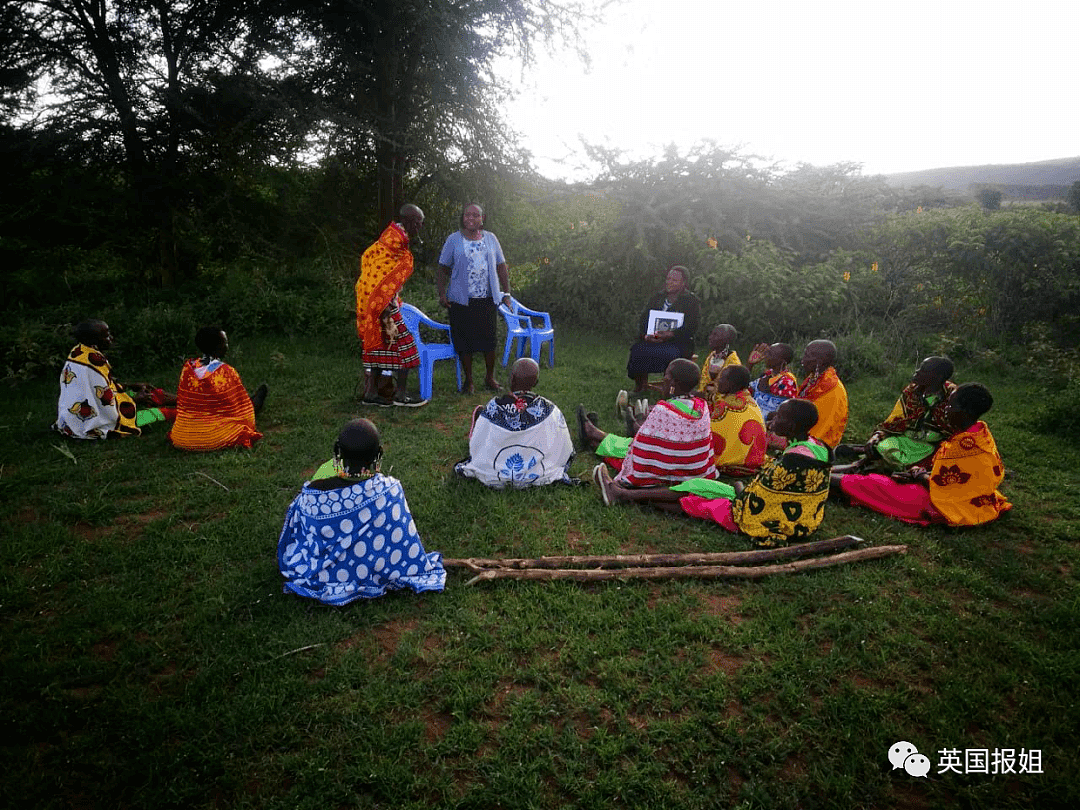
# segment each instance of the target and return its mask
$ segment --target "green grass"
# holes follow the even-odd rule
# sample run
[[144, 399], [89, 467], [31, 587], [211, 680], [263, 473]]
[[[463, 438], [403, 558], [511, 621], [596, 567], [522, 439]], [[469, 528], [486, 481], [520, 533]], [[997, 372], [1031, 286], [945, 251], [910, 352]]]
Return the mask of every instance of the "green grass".
[[[983, 380], [997, 397], [989, 421], [1010, 471], [1004, 489], [1016, 509], [991, 526], [961, 530], [910, 527], [864, 511], [830, 503], [818, 538], [854, 533], [874, 544], [908, 543], [907, 556], [754, 582], [558, 583], [494, 582], [463, 588], [468, 575], [452, 570], [444, 594], [399, 594], [337, 610], [283, 595], [274, 555], [284, 511], [306, 475], [325, 459], [343, 421], [363, 411], [380, 425], [392, 474], [401, 479], [426, 546], [449, 557], [745, 549], [750, 543], [713, 525], [634, 507], [603, 509], [592, 487], [499, 493], [448, 474], [466, 453], [467, 414], [486, 397], [454, 394], [452, 366], [438, 368], [435, 400], [423, 409], [361, 410], [351, 396], [360, 363], [346, 342], [238, 340], [232, 359], [251, 388], [265, 379], [272, 391], [259, 425], [266, 437], [254, 450], [194, 455], [174, 451], [159, 428], [138, 439], [69, 443], [45, 429], [55, 415], [55, 381], [5, 390], [0, 417], [2, 681], [4, 805], [14, 807], [298, 807], [1015, 808], [1076, 806], [1080, 600], [1077, 589], [1080, 458], [1064, 439], [1030, 432], [1031, 403], [1044, 395], [1025, 374], [1002, 367], [959, 368], [958, 381]], [[600, 412], [607, 428], [615, 391], [626, 384], [624, 345], [560, 329], [556, 369], [542, 371], [540, 388], [571, 416], [579, 401]], [[936, 774], [939, 749], [1040, 749], [1045, 773], [1003, 776]], [[887, 377], [852, 382], [849, 439], [864, 436], [889, 408], [910, 371], [900, 368]], [[891, 770], [886, 750], [899, 739], [913, 742], [934, 765], [926, 780]], [[172, 380], [176, 369], [120, 369], [119, 376]], [[596, 459], [583, 453], [571, 471], [586, 477]]]

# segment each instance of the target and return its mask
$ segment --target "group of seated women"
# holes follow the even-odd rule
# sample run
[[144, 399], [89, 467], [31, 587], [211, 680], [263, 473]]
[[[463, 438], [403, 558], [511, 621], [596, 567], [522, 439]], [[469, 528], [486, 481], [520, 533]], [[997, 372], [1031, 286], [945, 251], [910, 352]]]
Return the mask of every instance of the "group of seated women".
[[[442, 590], [445, 578], [440, 554], [425, 552], [399, 481], [380, 472], [382, 449], [378, 430], [369, 420], [351, 420], [337, 437], [332, 459], [321, 466], [290, 505], [278, 544], [278, 562], [286, 591], [338, 606], [360, 598], [378, 596], [391, 589]], [[262, 436], [255, 428], [255, 416], [268, 394], [264, 384], [249, 398], [236, 371], [222, 360], [229, 348], [226, 333], [217, 327], [204, 327], [196, 333], [195, 342], [202, 355], [184, 362], [176, 395], [145, 383], [123, 384], [114, 379], [105, 352], [114, 342], [107, 323], [92, 319], [75, 327], [76, 346], [70, 351], [61, 373], [56, 429], [75, 439], [139, 435], [143, 427], [154, 422], [175, 420], [168, 438], [178, 449], [203, 451], [234, 447], [250, 447]]]
[[[847, 391], [835, 371], [836, 346], [828, 340], [811, 340], [802, 353], [803, 382], [788, 368], [796, 354], [788, 343], [756, 344], [745, 366], [732, 346], [738, 334], [731, 324], [718, 324], [708, 335], [709, 352], [700, 367], [693, 361], [693, 336], [700, 322], [700, 305], [688, 289], [686, 269], [675, 266], [641, 318], [641, 339], [632, 346], [627, 371], [639, 395], [649, 389], [648, 374], [661, 372], [660, 400], [650, 407], [647, 397], [634, 401], [622, 390], [615, 402], [627, 436], [601, 430], [597, 413], [577, 407], [577, 444], [602, 458], [591, 474], [603, 504], [639, 503], [710, 520], [766, 546], [804, 539], [821, 524], [829, 493], [912, 524], [978, 525], [994, 519], [1011, 506], [998, 490], [1005, 470], [984, 416], [993, 403], [989, 391], [979, 383], [954, 384], [952, 363], [942, 356], [924, 359], [889, 414], [863, 445], [840, 445], [848, 419]], [[425, 551], [399, 481], [381, 473], [382, 447], [378, 428], [365, 418], [347, 422], [335, 441], [332, 458], [318, 469], [289, 506], [278, 544], [278, 563], [287, 591], [335, 606], [396, 589], [443, 590], [446, 575], [440, 553]], [[114, 380], [104, 352], [113, 342], [107, 324], [89, 320], [76, 329], [77, 341], [62, 370], [57, 429], [80, 439], [135, 434], [154, 420], [175, 419], [169, 438], [178, 449], [199, 450], [251, 445], [260, 438], [254, 417], [266, 396], [265, 385], [249, 398], [235, 370], [221, 360], [229, 348], [225, 332], [213, 326], [199, 330], [195, 339], [202, 356], [185, 361], [175, 397], [144, 383], [126, 387]], [[497, 488], [581, 482], [568, 474], [576, 452], [563, 414], [555, 404], [535, 392], [540, 368], [526, 357], [512, 367], [510, 389], [473, 411], [468, 457], [454, 467], [458, 474]], [[750, 371], [763, 361], [761, 374]]]
[[195, 343], [202, 355], [184, 362], [175, 395], [146, 383], [121, 383], [114, 378], [105, 351], [113, 345], [113, 337], [108, 324], [100, 320], [87, 320], [74, 327], [76, 344], [69, 353], [61, 372], [57, 416], [54, 428], [74, 439], [104, 439], [110, 436], [138, 436], [145, 426], [161, 421], [175, 421], [168, 437], [175, 447], [183, 450], [204, 451], [236, 446], [249, 447], [262, 436], [255, 428], [255, 417], [267, 397], [267, 385], [261, 385], [251, 397], [246, 391], [236, 370], [222, 360], [229, 348], [226, 332], [217, 327], [203, 327], [195, 334]]
[[[980, 419], [992, 406], [992, 395], [978, 382], [957, 387], [951, 380], [954, 365], [945, 357], [929, 357], [919, 366], [891, 412], [862, 447], [839, 446], [848, 420], [848, 394], [835, 369], [836, 346], [829, 340], [809, 341], [800, 360], [805, 379], [800, 384], [790, 367], [796, 353], [785, 343], [756, 344], [744, 367], [731, 345], [738, 333], [730, 324], [719, 324], [709, 333], [709, 349], [694, 391], [672, 380], [690, 373], [678, 366], [693, 357], [693, 336], [700, 322], [700, 303], [689, 291], [687, 269], [673, 266], [666, 275], [664, 289], [652, 298], [640, 319], [638, 341], [631, 347], [627, 370], [636, 394], [647, 390], [649, 373], [665, 373], [660, 388], [668, 399], [654, 407], [640, 425], [628, 417], [626, 440], [602, 433], [581, 406], [578, 412], [580, 442], [591, 447], [618, 472], [613, 479], [603, 463], [592, 474], [604, 503], [639, 502], [709, 518], [770, 545], [804, 537], [820, 524], [829, 492], [898, 519], [919, 524], [977, 525], [994, 519], [1012, 505], [997, 491], [1005, 470], [989, 429]], [[657, 444], [653, 415], [661, 405], [667, 423], [680, 413], [682, 438], [708, 414], [714, 465], [700, 477], [680, 467], [685, 457]], [[635, 407], [627, 392], [620, 392], [616, 408], [634, 413]], [[750, 370], [764, 360], [764, 370], [756, 377]], [[834, 467], [834, 450], [848, 463]], [[745, 486], [737, 479], [754, 476]]]

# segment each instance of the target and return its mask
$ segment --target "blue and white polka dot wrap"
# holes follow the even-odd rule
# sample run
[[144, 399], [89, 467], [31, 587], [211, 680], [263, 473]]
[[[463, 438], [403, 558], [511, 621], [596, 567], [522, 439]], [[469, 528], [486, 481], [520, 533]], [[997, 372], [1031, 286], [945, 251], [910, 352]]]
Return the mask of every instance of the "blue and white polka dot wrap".
[[378, 474], [368, 479], [339, 489], [323, 491], [305, 486], [289, 507], [278, 545], [278, 566], [285, 579], [284, 592], [312, 598], [331, 605], [345, 605], [359, 598], [374, 598], [394, 589], [409, 588], [416, 592], [444, 589], [446, 576], [440, 552], [426, 553], [419, 537], [400, 483], [397, 479]]

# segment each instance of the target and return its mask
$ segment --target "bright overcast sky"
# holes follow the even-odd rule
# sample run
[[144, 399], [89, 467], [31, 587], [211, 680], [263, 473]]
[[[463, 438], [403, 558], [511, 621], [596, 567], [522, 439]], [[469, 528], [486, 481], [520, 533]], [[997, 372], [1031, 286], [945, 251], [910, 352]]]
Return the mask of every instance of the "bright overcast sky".
[[954, 166], [1029, 162], [1080, 155], [1080, 70], [1075, 53], [1080, 32], [1080, 0], [1031, 0], [1002, 3], [966, 0], [912, 0], [890, 3], [845, 0], [750, 2], [715, 0], [624, 0], [603, 11], [603, 23], [582, 30], [593, 61], [588, 72], [572, 53], [543, 55], [525, 76], [520, 97], [504, 111], [534, 157], [534, 165], [546, 176], [585, 179], [595, 171], [574, 169], [585, 161], [578, 138], [652, 157], [670, 142], [684, 148], [704, 139], [790, 164], [802, 162], [824, 165], [844, 161], [861, 162], [865, 175]]

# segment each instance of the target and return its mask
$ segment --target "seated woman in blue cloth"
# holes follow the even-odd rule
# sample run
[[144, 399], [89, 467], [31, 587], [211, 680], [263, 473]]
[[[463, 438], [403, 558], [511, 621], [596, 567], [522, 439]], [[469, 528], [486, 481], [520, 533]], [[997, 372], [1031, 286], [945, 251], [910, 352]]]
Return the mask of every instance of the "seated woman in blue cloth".
[[289, 506], [278, 545], [278, 566], [286, 581], [282, 590], [333, 605], [345, 605], [359, 598], [374, 598], [394, 589], [409, 588], [415, 592], [444, 590], [446, 576], [440, 552], [426, 553], [418, 534], [399, 480], [380, 473], [382, 450], [378, 429], [369, 419], [356, 419], [346, 424], [334, 445], [334, 458], [322, 465]]
[[[700, 324], [701, 302], [689, 289], [689, 270], [681, 266], [672, 266], [666, 274], [664, 289], [654, 295], [640, 317], [638, 330], [639, 340], [631, 347], [626, 374], [635, 381], [634, 392], [641, 393], [647, 389], [649, 373], [663, 374], [672, 360], [679, 358], [692, 358], [694, 351], [694, 337]], [[682, 325], [675, 328], [659, 328], [654, 332], [649, 331], [650, 314], [652, 310], [682, 314]]]

